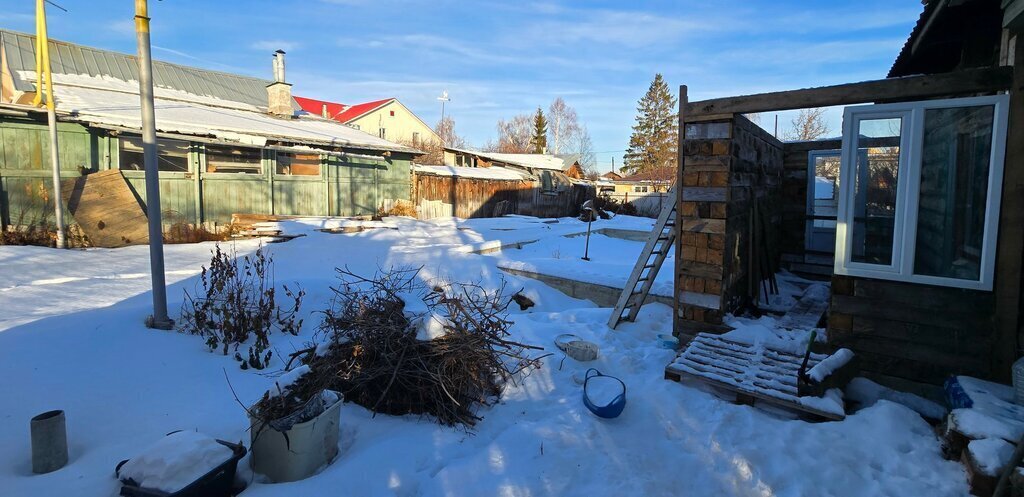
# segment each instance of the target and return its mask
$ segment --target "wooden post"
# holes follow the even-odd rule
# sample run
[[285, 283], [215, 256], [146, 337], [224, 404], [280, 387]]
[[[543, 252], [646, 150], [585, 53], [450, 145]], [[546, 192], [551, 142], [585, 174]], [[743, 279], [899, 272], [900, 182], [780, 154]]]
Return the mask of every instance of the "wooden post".
[[680, 303], [683, 286], [682, 254], [683, 250], [682, 244], [683, 234], [681, 229], [684, 197], [683, 178], [685, 162], [684, 157], [686, 110], [688, 103], [688, 89], [687, 85], [680, 85], [678, 100], [679, 107], [678, 118], [677, 161], [676, 187], [678, 193], [677, 198], [675, 228], [677, 232], [674, 262], [675, 272], [673, 299], [673, 334], [679, 336], [683, 331], [680, 327], [681, 318], [680, 314], [682, 310]]
[[1000, 380], [1008, 380], [1010, 376], [1010, 365], [1018, 357], [1022, 330], [1020, 326], [1022, 274], [1022, 255], [1024, 251], [1024, 32], [1017, 31], [1015, 38], [1013, 82], [1011, 86], [1007, 146], [1004, 165], [1003, 189], [996, 262], [997, 271], [994, 288], [995, 296], [995, 339], [993, 345], [993, 375]]

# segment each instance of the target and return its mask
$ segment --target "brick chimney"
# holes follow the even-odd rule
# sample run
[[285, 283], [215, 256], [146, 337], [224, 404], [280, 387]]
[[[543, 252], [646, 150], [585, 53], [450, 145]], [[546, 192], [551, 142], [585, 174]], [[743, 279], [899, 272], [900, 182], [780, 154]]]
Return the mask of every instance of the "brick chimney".
[[292, 105], [291, 84], [285, 82], [285, 52], [282, 50], [277, 50], [273, 55], [273, 66], [274, 82], [267, 86], [268, 100], [268, 112], [271, 114], [284, 117], [294, 117], [294, 112]]

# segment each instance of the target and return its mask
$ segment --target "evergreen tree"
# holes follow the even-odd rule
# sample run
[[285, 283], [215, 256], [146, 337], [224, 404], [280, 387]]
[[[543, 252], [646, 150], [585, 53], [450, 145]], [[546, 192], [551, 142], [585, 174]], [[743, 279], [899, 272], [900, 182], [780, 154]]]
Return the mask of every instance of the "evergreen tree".
[[634, 173], [650, 169], [654, 167], [675, 166], [677, 158], [678, 134], [678, 127], [676, 109], [676, 100], [660, 73], [656, 75], [647, 92], [638, 102], [636, 122], [630, 140], [628, 149], [624, 156], [624, 170]]
[[542, 110], [539, 106], [534, 117], [533, 130], [533, 135], [531, 139], [532, 153], [541, 154], [546, 153], [547, 143], [547, 122]]

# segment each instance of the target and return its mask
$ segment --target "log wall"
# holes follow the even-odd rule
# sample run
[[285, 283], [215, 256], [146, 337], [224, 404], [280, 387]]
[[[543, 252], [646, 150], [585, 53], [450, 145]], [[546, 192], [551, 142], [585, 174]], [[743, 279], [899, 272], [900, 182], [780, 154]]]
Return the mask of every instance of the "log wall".
[[921, 390], [927, 385], [940, 385], [951, 374], [962, 374], [990, 378], [994, 375], [992, 358], [994, 351], [993, 335], [995, 300], [993, 292], [987, 292], [836, 275], [832, 279], [832, 298], [828, 320], [828, 335], [830, 344], [851, 349], [859, 356], [863, 374], [894, 387]]

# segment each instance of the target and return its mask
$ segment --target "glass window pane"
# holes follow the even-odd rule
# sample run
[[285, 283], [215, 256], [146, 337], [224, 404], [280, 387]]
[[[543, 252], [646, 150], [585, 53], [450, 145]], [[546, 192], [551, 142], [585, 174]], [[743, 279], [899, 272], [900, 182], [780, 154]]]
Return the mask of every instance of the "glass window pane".
[[854, 178], [855, 182], [854, 217], [852, 228], [852, 243], [851, 260], [855, 262], [884, 265], [892, 265], [898, 179], [900, 154], [900, 141], [903, 125], [901, 117], [860, 120], [856, 142], [857, 157]]
[[984, 235], [985, 211], [993, 134], [994, 106], [984, 106], [932, 109], [925, 111], [924, 136], [921, 166], [921, 177], [914, 268], [916, 274], [975, 280], [980, 279], [980, 259]]
[[837, 152], [835, 155], [817, 155], [814, 159], [814, 172], [815, 176], [813, 186], [813, 209], [812, 214], [814, 218], [813, 225], [817, 228], [835, 229], [836, 225], [836, 217], [838, 213], [838, 202], [840, 157]]
[[206, 173], [234, 173], [257, 174], [262, 173], [261, 156], [261, 149], [244, 147], [206, 146]]
[[[158, 170], [166, 172], [188, 172], [188, 154], [189, 146], [188, 142], [168, 139], [158, 139], [157, 145], [158, 149]], [[141, 137], [120, 137], [119, 142], [119, 170], [135, 170], [140, 171], [144, 170], [144, 157]]]
[[320, 159], [319, 155], [311, 154], [298, 154], [278, 152], [277, 157], [276, 173], [280, 175], [311, 176], [320, 176]]

